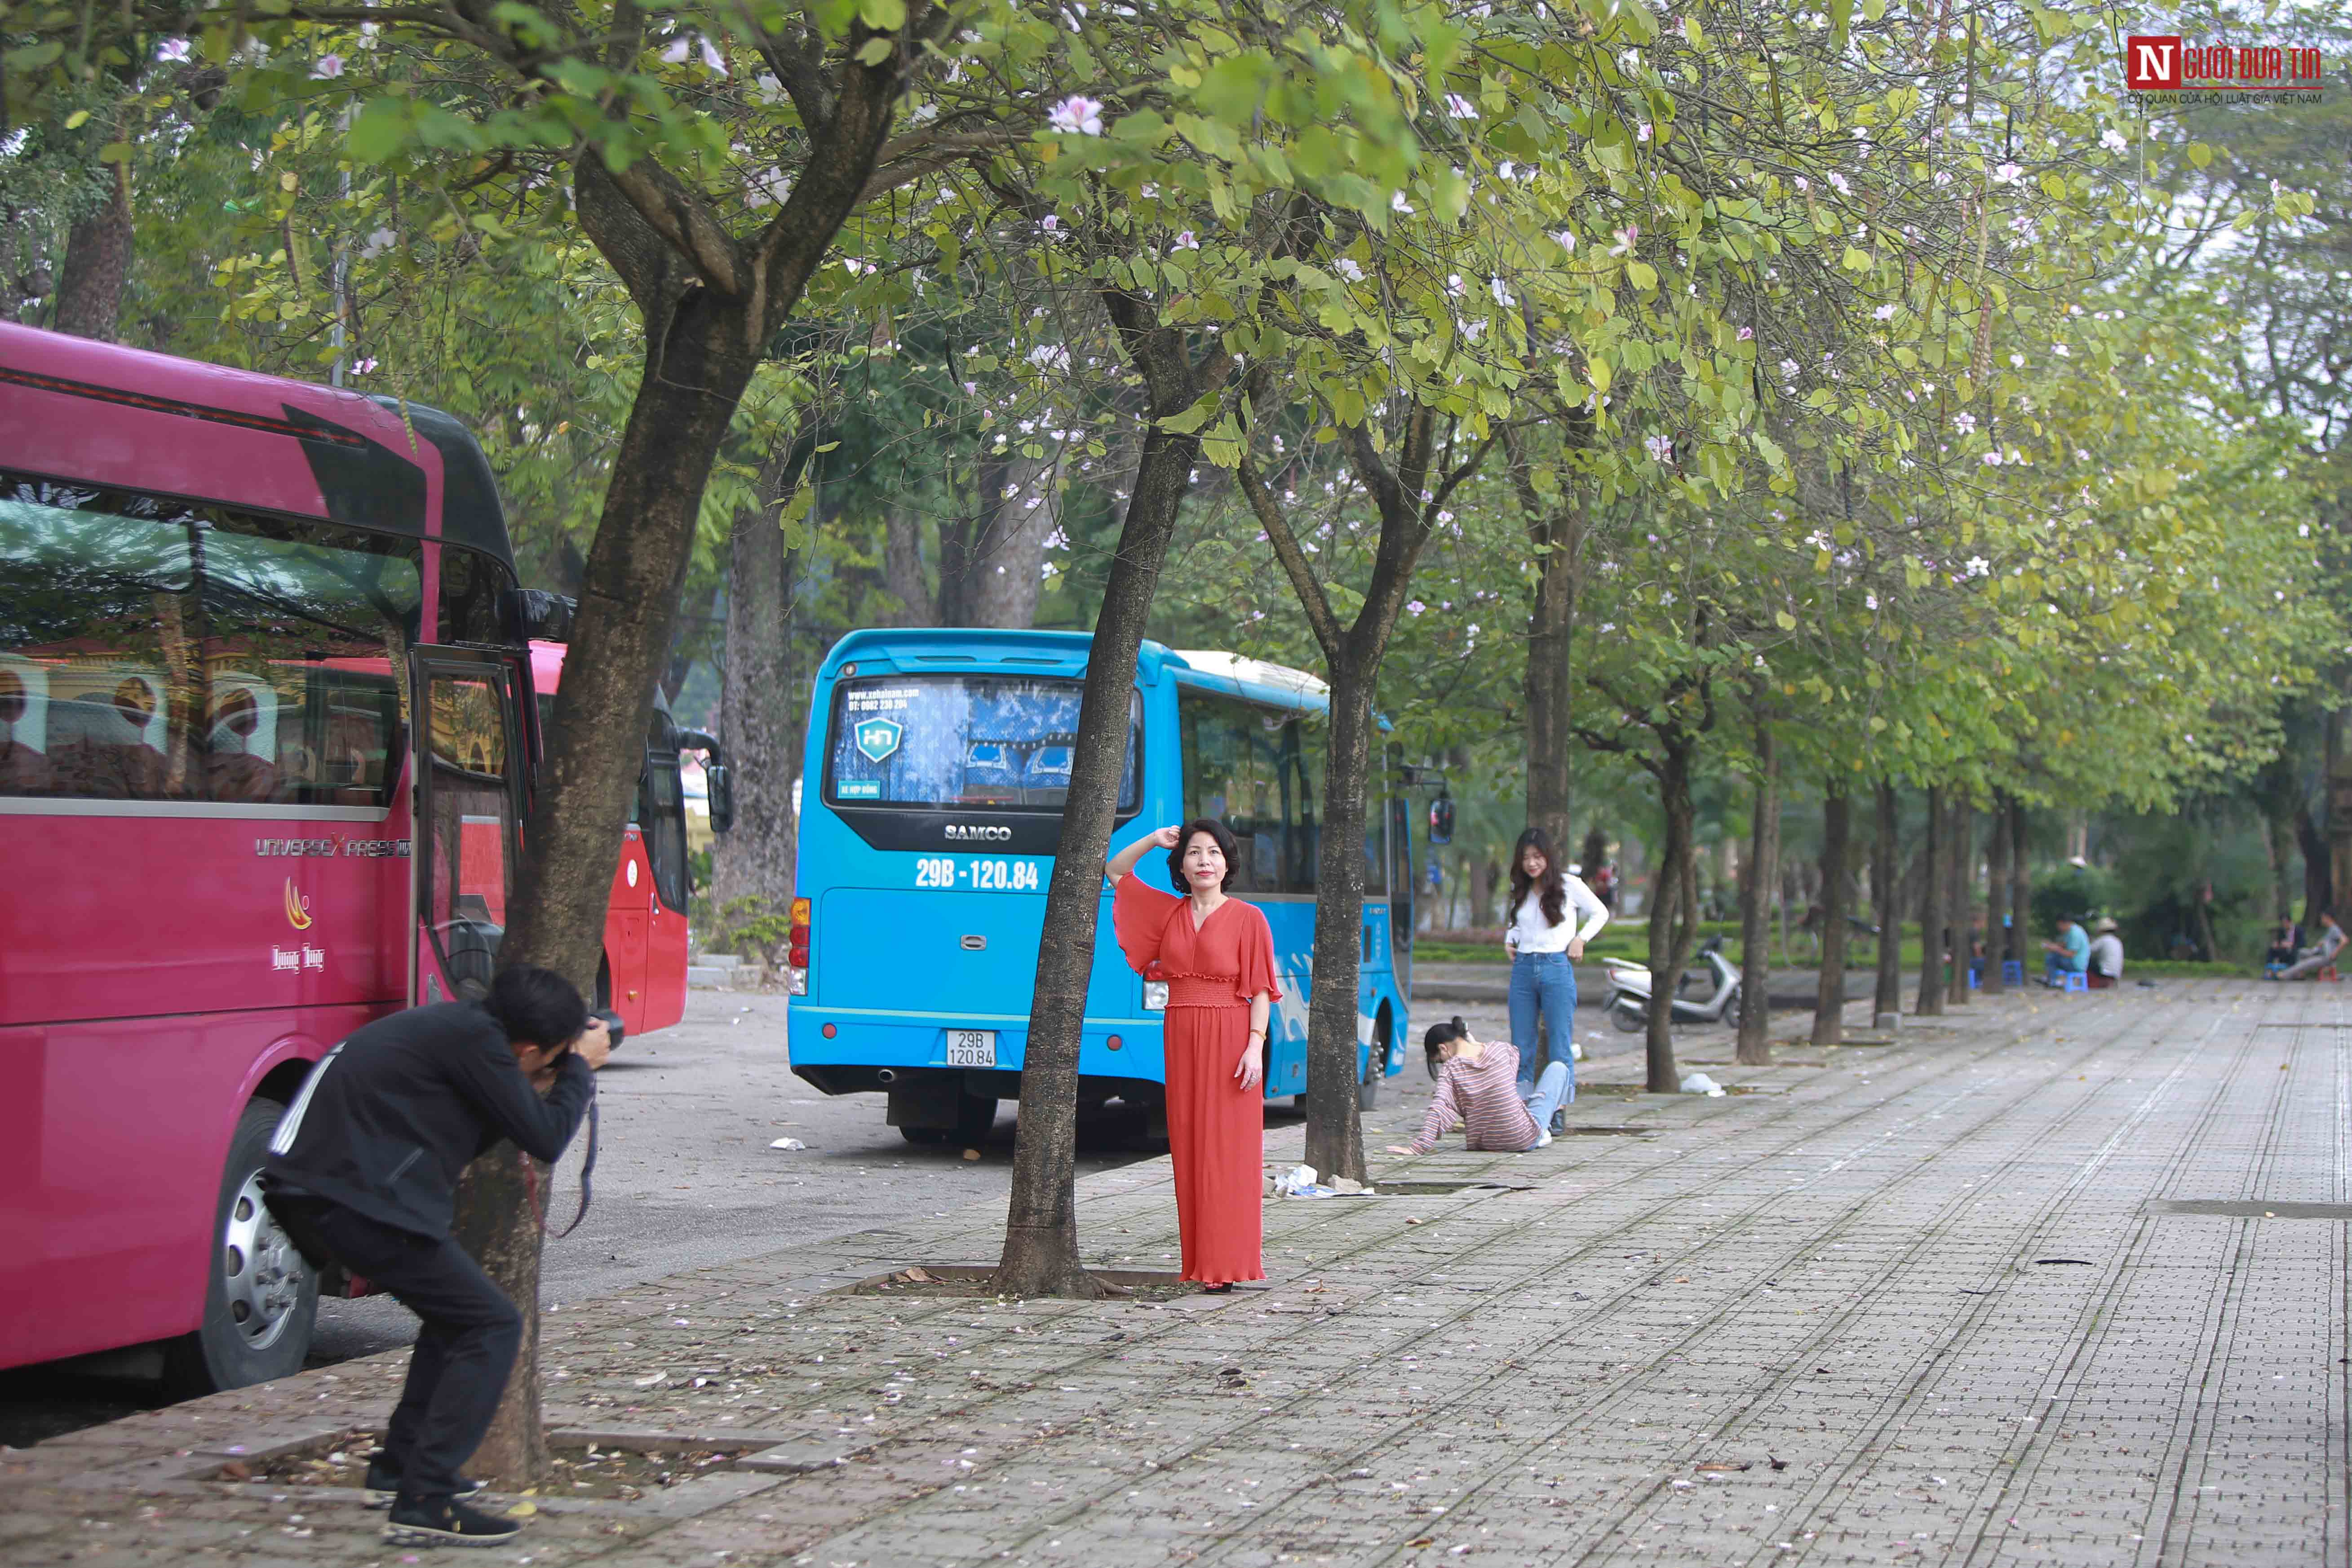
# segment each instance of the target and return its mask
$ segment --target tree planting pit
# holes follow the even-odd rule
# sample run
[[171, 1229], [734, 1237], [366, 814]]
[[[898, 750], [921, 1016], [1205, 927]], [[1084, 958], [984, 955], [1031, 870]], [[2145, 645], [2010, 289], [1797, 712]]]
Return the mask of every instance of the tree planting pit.
[[[996, 1299], [999, 1294], [992, 1283], [994, 1266], [921, 1264], [872, 1276], [837, 1289], [828, 1294]], [[1109, 1296], [1149, 1304], [1203, 1294], [1200, 1285], [1171, 1271], [1089, 1268], [1087, 1276], [1107, 1288]], [[1260, 1282], [1245, 1282], [1235, 1287], [1236, 1290], [1265, 1288]]]

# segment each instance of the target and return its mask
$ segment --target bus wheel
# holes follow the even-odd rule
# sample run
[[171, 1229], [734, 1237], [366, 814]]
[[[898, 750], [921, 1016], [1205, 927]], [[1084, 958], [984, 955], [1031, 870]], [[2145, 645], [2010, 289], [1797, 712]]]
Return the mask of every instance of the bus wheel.
[[1384, 1005], [1378, 1016], [1372, 1037], [1368, 1047], [1359, 1088], [1360, 1111], [1370, 1111], [1377, 1108], [1381, 1082], [1385, 1076], [1392, 1026], [1392, 1016]]
[[173, 1393], [190, 1395], [252, 1384], [292, 1374], [300, 1369], [311, 1341], [319, 1289], [318, 1278], [265, 1205], [258, 1181], [273, 1131], [285, 1107], [259, 1099], [245, 1108], [233, 1134], [217, 1201], [202, 1327], [166, 1345], [165, 1381]]

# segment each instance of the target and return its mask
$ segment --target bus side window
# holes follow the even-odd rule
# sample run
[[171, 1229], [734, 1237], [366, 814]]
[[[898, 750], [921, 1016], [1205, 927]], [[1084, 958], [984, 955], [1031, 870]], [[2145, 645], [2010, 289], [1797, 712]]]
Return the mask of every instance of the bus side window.
[[209, 797], [217, 801], [383, 806], [394, 768], [386, 763], [401, 742], [394, 667], [421, 599], [421, 571], [410, 542], [373, 538], [331, 525], [248, 521], [225, 515], [201, 535], [207, 717], [204, 736]]
[[190, 532], [185, 512], [174, 503], [35, 479], [0, 475], [0, 793], [110, 799], [184, 798], [195, 792], [193, 736], [195, 683]]
[[1232, 888], [1235, 892], [1313, 894], [1319, 841], [1319, 782], [1314, 758], [1321, 730], [1297, 714], [1186, 689], [1180, 693], [1186, 820], [1210, 816], [1223, 821], [1235, 836], [1239, 854]]

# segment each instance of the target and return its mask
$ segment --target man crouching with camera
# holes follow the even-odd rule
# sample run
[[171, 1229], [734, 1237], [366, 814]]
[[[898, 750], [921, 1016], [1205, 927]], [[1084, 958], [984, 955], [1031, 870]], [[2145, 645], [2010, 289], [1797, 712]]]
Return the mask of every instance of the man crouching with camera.
[[587, 1113], [612, 1044], [606, 1022], [592, 1018], [575, 986], [551, 970], [520, 964], [498, 973], [485, 998], [411, 1008], [360, 1028], [317, 1066], [273, 1137], [264, 1182], [272, 1213], [314, 1264], [330, 1258], [387, 1291], [423, 1320], [401, 1397], [366, 1479], [371, 1506], [392, 1506], [384, 1537], [398, 1543], [497, 1546], [520, 1533], [516, 1522], [464, 1505], [481, 1486], [459, 1475], [492, 1421], [521, 1340], [519, 1309], [450, 1237], [455, 1189], [467, 1164], [504, 1138], [542, 1163], [558, 1158]]

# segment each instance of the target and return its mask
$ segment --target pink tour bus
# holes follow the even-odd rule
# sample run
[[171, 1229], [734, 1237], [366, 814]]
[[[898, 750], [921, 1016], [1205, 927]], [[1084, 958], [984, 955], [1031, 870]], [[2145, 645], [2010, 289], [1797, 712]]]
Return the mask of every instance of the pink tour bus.
[[[255, 1178], [276, 1119], [318, 1057], [354, 1028], [401, 1005], [459, 995], [490, 974], [539, 731], [530, 638], [562, 602], [519, 591], [501, 505], [481, 449], [454, 419], [427, 408], [0, 323], [0, 805], [9, 871], [0, 902], [0, 1367], [161, 1341], [173, 1382], [189, 1389], [243, 1385], [296, 1371], [307, 1352], [319, 1286], [259, 1204]], [[614, 889], [683, 889], [633, 832]], [[641, 937], [610, 998], [632, 1022], [653, 1023]]]

